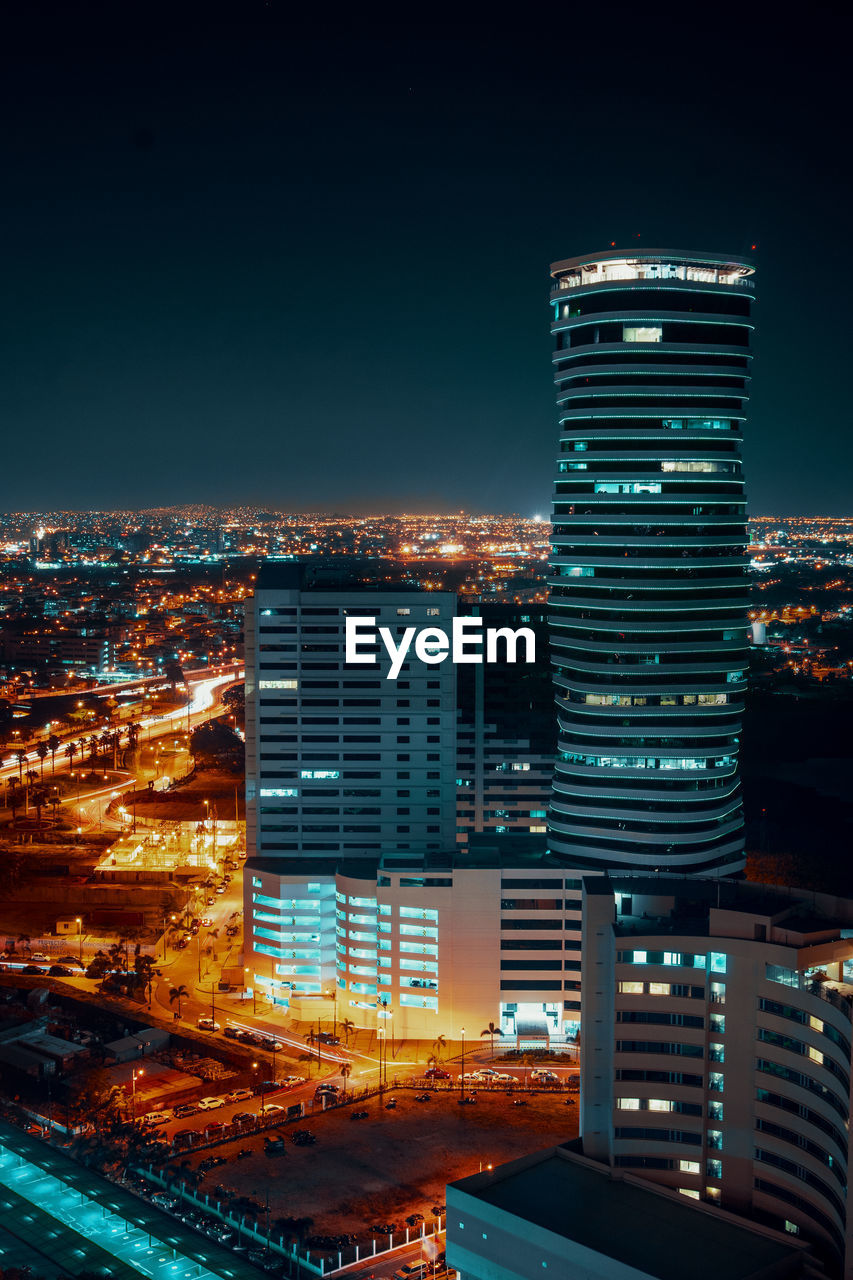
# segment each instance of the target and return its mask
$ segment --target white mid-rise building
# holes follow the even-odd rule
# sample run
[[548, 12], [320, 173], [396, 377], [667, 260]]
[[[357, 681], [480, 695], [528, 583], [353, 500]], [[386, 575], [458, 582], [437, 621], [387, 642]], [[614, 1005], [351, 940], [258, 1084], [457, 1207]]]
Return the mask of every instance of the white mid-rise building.
[[851, 1015], [853, 999], [853, 902], [757, 884], [685, 877], [616, 875], [583, 880], [582, 1075], [581, 1135], [584, 1155], [812, 1241], [831, 1276], [853, 1277], [847, 1187], [850, 1161]]

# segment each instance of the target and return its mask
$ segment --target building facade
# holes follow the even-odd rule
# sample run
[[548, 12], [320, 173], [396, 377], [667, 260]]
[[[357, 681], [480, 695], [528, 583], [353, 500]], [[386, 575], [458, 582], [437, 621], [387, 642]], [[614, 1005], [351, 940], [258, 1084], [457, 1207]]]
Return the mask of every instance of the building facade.
[[456, 781], [455, 768], [456, 708], [455, 666], [449, 661], [427, 666], [412, 655], [396, 680], [387, 678], [388, 654], [377, 646], [375, 665], [347, 664], [345, 650], [346, 618], [374, 618], [397, 638], [411, 625], [449, 628], [456, 609], [453, 593], [344, 589], [338, 585], [320, 586], [297, 565], [268, 563], [261, 570], [254, 596], [246, 611], [246, 769], [247, 847], [261, 858], [374, 859], [388, 850], [413, 858], [451, 846], [455, 840]]
[[853, 1277], [847, 1192], [850, 1157], [851, 1010], [853, 999], [853, 902], [756, 885], [701, 878], [622, 876], [584, 878], [582, 1010], [584, 1046], [581, 1063], [581, 1135], [584, 1155], [811, 1241], [832, 1276]]
[[738, 775], [738, 746], [746, 678], [748, 619], [745, 507], [741, 445], [748, 396], [753, 297], [752, 266], [744, 259], [674, 251], [612, 252], [560, 261], [552, 266], [553, 354], [560, 432], [554, 500], [549, 601], [559, 740], [550, 817], [550, 848], [576, 867], [592, 870], [629, 868], [727, 875], [743, 867], [743, 823]]
[[535, 635], [537, 662], [529, 664], [464, 664], [457, 669], [458, 725], [457, 760], [457, 844], [464, 847], [473, 833], [541, 835], [544, 848], [556, 745], [556, 729], [553, 706], [553, 690], [547, 658], [548, 640], [545, 608], [540, 605], [485, 604], [472, 606], [472, 612], [482, 617], [489, 626], [514, 629], [528, 627]]
[[254, 858], [245, 864], [245, 913], [251, 924], [251, 947], [247, 930], [246, 955], [253, 989], [302, 1022], [349, 1019], [358, 1027], [386, 1027], [395, 1044], [404, 1039], [461, 1041], [463, 1034], [480, 1046], [483, 1029], [494, 1022], [502, 1048], [562, 1048], [577, 1032], [580, 1003], [580, 973], [567, 948], [578, 949], [580, 932], [580, 883], [566, 880], [560, 864], [542, 852], [538, 838], [510, 838], [504, 849], [485, 838], [467, 848], [422, 858], [418, 863], [390, 854], [373, 863], [363, 857], [352, 861]]

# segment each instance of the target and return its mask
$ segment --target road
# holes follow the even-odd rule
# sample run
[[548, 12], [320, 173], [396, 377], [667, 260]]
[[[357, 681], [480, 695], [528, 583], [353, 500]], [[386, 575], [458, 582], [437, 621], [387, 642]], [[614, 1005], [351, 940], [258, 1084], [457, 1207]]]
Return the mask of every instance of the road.
[[[441, 1231], [434, 1237], [428, 1235], [427, 1240], [404, 1246], [378, 1258], [372, 1258], [354, 1264], [334, 1274], [350, 1280], [391, 1280], [404, 1263], [431, 1262], [431, 1253], [432, 1241], [436, 1240], [438, 1252], [443, 1252], [445, 1245], [445, 1232]], [[428, 1270], [426, 1280], [431, 1280], [434, 1274], [437, 1280], [445, 1280], [447, 1273], [443, 1266], [433, 1271], [432, 1267]]]
[[[191, 729], [217, 714], [222, 704], [222, 696], [228, 687], [244, 676], [243, 663], [217, 669], [216, 674], [204, 673], [194, 680], [187, 679], [191, 694], [189, 704], [161, 715], [147, 715], [136, 721], [140, 731], [140, 741], [148, 741], [159, 733], [167, 733], [171, 730]], [[87, 738], [94, 732], [102, 733], [109, 726], [105, 723], [94, 729], [88, 726], [58, 734], [63, 744], [56, 753], [55, 767], [48, 758], [47, 765], [51, 776], [56, 772], [67, 772], [70, 766], [64, 751], [67, 742]], [[16, 762], [0, 766], [0, 779], [20, 775], [20, 765]], [[36, 749], [30, 749], [22, 768], [37, 768], [41, 773], [41, 764]], [[120, 722], [113, 726], [119, 731], [123, 728]], [[13, 749], [11, 743], [7, 748], [7, 754]]]

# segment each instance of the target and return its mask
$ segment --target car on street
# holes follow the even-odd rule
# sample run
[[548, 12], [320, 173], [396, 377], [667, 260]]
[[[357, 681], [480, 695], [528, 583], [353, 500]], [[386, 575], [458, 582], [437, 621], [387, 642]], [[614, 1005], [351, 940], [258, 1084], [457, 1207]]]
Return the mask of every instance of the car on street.
[[258, 1113], [260, 1117], [265, 1118], [275, 1114], [283, 1114], [285, 1109], [282, 1105], [272, 1103], [274, 1104], [266, 1104], [260, 1108]]
[[424, 1076], [435, 1080], [451, 1080], [451, 1073], [442, 1069], [436, 1067], [432, 1067], [425, 1071]]
[[232, 1117], [232, 1123], [240, 1125], [255, 1121], [256, 1117], [254, 1113], [250, 1112], [241, 1112], [239, 1113], [235, 1113]]
[[218, 895], [226, 894], [227, 888], [225, 885], [221, 885], [216, 888], [215, 893]]
[[429, 1275], [429, 1263], [425, 1261], [417, 1261], [410, 1263], [404, 1263], [398, 1270], [394, 1272], [394, 1280], [425, 1280]]
[[200, 1107], [195, 1103], [184, 1103], [175, 1106], [173, 1113], [175, 1119], [185, 1119], [198, 1113]]
[[317, 1038], [324, 1044], [335, 1046], [340, 1045], [340, 1037], [329, 1032], [320, 1031]]
[[198, 1104], [199, 1110], [206, 1110], [217, 1109], [225, 1105], [225, 1100], [220, 1096], [209, 1096], [199, 1100]]
[[179, 1203], [178, 1199], [165, 1192], [156, 1192], [150, 1196], [151, 1203], [163, 1209], [175, 1209]]
[[215, 896], [208, 896], [206, 899], [206, 905], [209, 907], [215, 905]]
[[143, 1123], [147, 1123], [150, 1125], [161, 1125], [167, 1123], [171, 1117], [169, 1111], [153, 1111], [145, 1114], [142, 1118]]
[[555, 1084], [559, 1083], [559, 1077], [555, 1072], [545, 1069], [533, 1069], [530, 1074], [530, 1081], [542, 1084]]
[[503, 1073], [491, 1068], [484, 1068], [479, 1070], [476, 1074], [480, 1081], [487, 1083], [491, 1081], [497, 1083], [510, 1082], [514, 1082], [515, 1078], [510, 1073]]
[[226, 1101], [230, 1103], [251, 1100], [253, 1096], [253, 1090], [249, 1088], [244, 1087], [232, 1091], [226, 1095]]
[[[212, 926], [213, 922], [213, 918], [207, 916], [202, 919], [201, 923], [203, 927], [208, 927]], [[211, 901], [208, 905], [212, 905]]]
[[220, 1030], [220, 1024], [211, 1017], [200, 1017], [197, 1021], [197, 1027], [199, 1030], [217, 1032]]
[[283, 1087], [290, 1088], [306, 1083], [306, 1078], [301, 1076], [296, 1075], [294, 1076], [288, 1076], [282, 1081]]

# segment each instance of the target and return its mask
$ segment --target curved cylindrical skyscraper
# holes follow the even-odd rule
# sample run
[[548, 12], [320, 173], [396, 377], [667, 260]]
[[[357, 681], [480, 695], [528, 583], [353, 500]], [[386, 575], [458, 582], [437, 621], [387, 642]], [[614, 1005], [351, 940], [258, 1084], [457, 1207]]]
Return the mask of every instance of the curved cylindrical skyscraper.
[[753, 295], [752, 264], [738, 257], [656, 250], [592, 254], [554, 264], [552, 293], [555, 379], [561, 429], [553, 510], [549, 619], [560, 738], [550, 814], [550, 848], [577, 868], [662, 870], [727, 875], [744, 866], [743, 822], [738, 771], [738, 748], [746, 683], [748, 608], [745, 507], [741, 444], [748, 394]]

